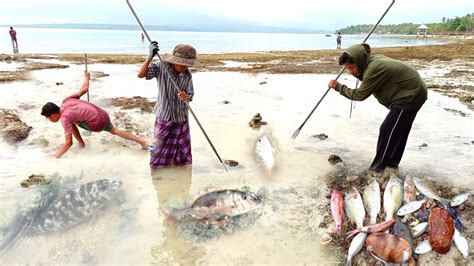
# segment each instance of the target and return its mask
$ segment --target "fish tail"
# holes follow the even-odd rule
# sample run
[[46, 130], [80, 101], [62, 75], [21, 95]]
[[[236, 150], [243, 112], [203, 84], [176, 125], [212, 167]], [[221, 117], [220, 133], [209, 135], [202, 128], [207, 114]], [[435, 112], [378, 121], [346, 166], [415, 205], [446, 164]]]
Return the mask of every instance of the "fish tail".
[[359, 232], [359, 230], [354, 230], [347, 232], [348, 236], [346, 238], [346, 239], [350, 239], [351, 238]]
[[352, 264], [352, 258], [348, 258], [346, 262], [345, 266], [351, 266]]
[[373, 217], [371, 217], [370, 220], [370, 224], [372, 225], [376, 224], [376, 220], [377, 216]]
[[160, 209], [160, 211], [163, 215], [165, 220], [176, 220], [176, 218], [170, 214], [170, 212], [163, 207], [158, 208]]
[[28, 231], [31, 226], [32, 221], [20, 215], [18, 215], [13, 221], [11, 226], [2, 230], [2, 236], [3, 236], [0, 240], [0, 253], [8, 251], [14, 247], [24, 236], [24, 234]]

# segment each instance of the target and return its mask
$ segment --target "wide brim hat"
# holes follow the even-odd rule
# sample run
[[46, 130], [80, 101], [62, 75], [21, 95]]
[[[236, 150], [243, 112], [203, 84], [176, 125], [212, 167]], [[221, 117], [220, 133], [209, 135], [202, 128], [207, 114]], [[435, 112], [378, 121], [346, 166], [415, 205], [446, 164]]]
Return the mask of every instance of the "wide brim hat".
[[189, 45], [185, 44], [178, 44], [174, 49], [172, 54], [167, 54], [163, 55], [163, 60], [170, 63], [187, 66], [190, 67], [202, 67], [203, 65], [198, 61], [197, 60], [196, 53], [197, 55], [195, 48]]

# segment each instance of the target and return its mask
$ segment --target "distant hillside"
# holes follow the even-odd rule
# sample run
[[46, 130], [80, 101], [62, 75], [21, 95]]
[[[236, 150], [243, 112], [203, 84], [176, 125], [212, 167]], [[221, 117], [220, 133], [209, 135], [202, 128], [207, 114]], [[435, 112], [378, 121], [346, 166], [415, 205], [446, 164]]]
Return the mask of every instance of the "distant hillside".
[[[272, 27], [238, 24], [210, 24], [206, 25], [144, 25], [147, 30], [168, 31], [183, 31], [216, 32], [250, 32], [273, 33], [292, 33], [315, 34], [323, 34], [330, 33], [330, 31], [318, 30], [311, 30], [290, 28]], [[32, 24], [16, 25], [15, 27], [22, 28], [20, 27], [47, 28], [57, 28], [80, 29], [96, 29], [119, 30], [140, 30], [139, 25], [115, 24], [90, 24], [72, 23], [70, 24]], [[10, 25], [2, 25], [6, 27]]]
[[[430, 33], [434, 33], [446, 31], [473, 32], [474, 30], [474, 13], [472, 13], [462, 17], [457, 17], [453, 19], [446, 18], [442, 18], [442, 21], [439, 23], [426, 23], [425, 25], [427, 26]], [[379, 25], [375, 32], [385, 34], [416, 34], [417, 32], [416, 28], [422, 24], [404, 23], [403, 24]], [[345, 34], [353, 34], [366, 33], [370, 31], [374, 25], [366, 24], [364, 25], [360, 25], [350, 26], [336, 31]]]

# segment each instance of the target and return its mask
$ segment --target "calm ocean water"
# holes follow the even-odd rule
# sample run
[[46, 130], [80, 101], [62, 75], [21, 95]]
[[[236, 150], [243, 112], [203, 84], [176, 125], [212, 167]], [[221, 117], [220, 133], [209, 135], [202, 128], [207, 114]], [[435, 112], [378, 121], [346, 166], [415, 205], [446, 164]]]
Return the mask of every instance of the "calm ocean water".
[[[185, 43], [193, 45], [199, 53], [248, 52], [278, 50], [300, 50], [331, 49], [336, 47], [336, 38], [334, 34], [327, 38], [324, 34], [298, 34], [276, 33], [247, 33], [225, 32], [193, 32], [171, 31], [149, 31], [148, 33], [152, 39], [158, 41], [162, 53], [171, 51], [176, 44]], [[26, 28], [16, 28], [20, 53], [116, 53], [139, 54], [147, 53], [147, 44], [141, 42], [140, 31], [122, 30], [57, 29]], [[420, 39], [404, 36], [374, 36], [370, 38], [368, 43], [374, 47], [406, 45], [416, 45], [440, 43], [440, 40], [432, 39]], [[0, 39], [0, 53], [12, 53], [12, 48], [7, 27], [2, 29], [4, 33]], [[365, 35], [347, 35], [342, 37], [342, 48], [362, 41]]]

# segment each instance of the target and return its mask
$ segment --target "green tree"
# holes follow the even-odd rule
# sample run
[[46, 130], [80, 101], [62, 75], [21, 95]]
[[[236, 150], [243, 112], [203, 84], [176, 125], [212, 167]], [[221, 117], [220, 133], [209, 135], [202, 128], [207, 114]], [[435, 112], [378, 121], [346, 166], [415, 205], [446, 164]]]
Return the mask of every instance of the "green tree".
[[453, 31], [457, 30], [457, 29], [461, 24], [461, 19], [458, 17], [456, 17], [456, 18], [451, 21], [450, 20], [451, 24], [449, 26], [448, 30]]
[[[474, 29], [474, 13], [470, 13], [462, 17], [457, 17], [453, 19], [443, 17], [442, 22], [434, 23], [427, 23], [428, 28], [429, 32], [435, 33], [445, 31], [465, 31], [472, 32]], [[375, 32], [383, 34], [416, 34], [417, 30], [415, 29], [421, 24], [405, 23], [400, 24], [379, 25]], [[373, 25], [367, 24], [362, 25], [354, 25], [335, 31], [339, 31], [344, 34], [352, 34], [367, 33], [372, 29]]]

